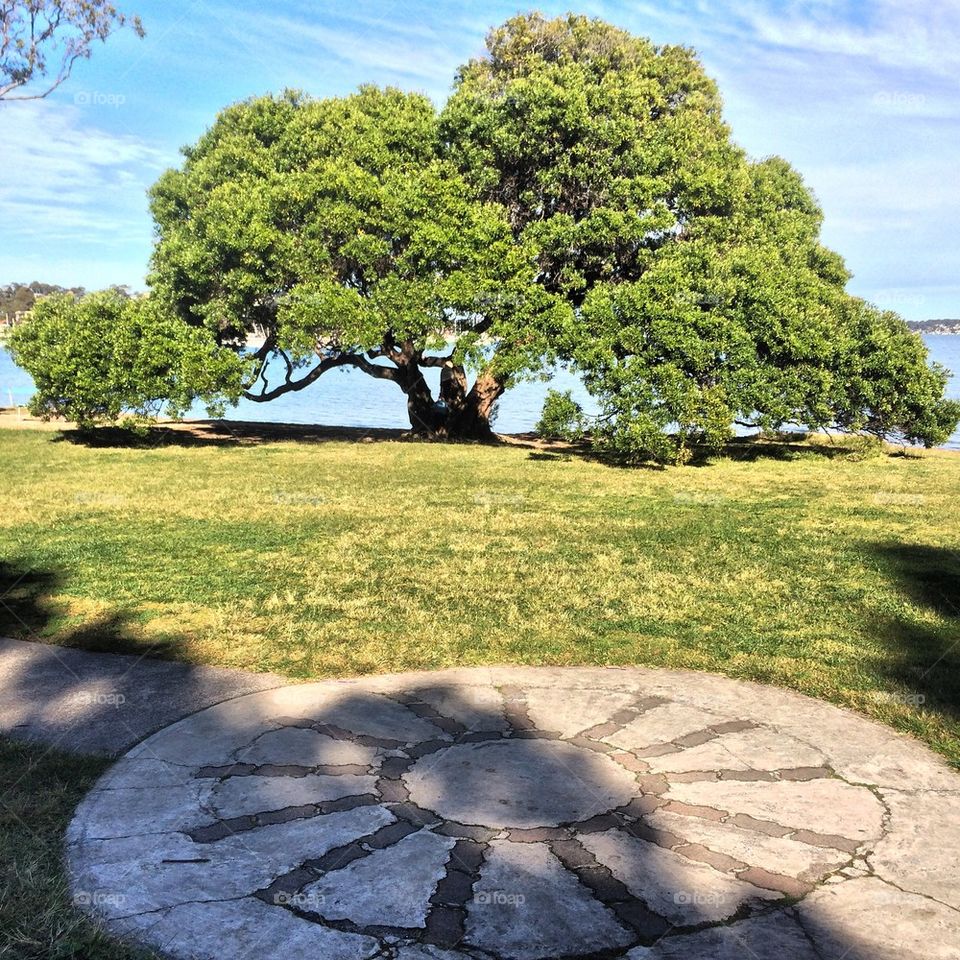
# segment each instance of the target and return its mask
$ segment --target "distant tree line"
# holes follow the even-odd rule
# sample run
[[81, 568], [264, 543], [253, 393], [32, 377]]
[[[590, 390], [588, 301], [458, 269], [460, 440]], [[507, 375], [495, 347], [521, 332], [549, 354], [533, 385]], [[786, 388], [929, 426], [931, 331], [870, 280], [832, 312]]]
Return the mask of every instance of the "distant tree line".
[[960, 319], [933, 319], [935, 320], [915, 321], [908, 321], [907, 326], [912, 330], [921, 333], [941, 333], [945, 332], [960, 333]]
[[66, 288], [53, 284], [48, 284], [35, 281], [29, 284], [23, 283], [11, 283], [0, 287], [0, 320], [31, 310], [39, 297], [57, 294], [71, 294], [77, 297], [83, 296], [86, 292], [83, 287]]
[[[30, 283], [10, 283], [0, 287], [0, 321], [8, 316], [12, 319], [17, 314], [23, 314], [33, 309], [38, 299], [58, 295], [67, 295], [76, 299], [84, 297], [88, 291], [83, 287], [68, 287], [34, 281]], [[132, 295], [126, 286], [116, 285], [110, 288], [120, 299], [127, 299]]]

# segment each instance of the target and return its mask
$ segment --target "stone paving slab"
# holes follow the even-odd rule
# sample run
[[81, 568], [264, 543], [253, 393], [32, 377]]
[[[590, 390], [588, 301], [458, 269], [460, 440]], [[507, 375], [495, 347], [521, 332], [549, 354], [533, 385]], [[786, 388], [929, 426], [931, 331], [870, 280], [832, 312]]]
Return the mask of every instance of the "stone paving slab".
[[162, 661], [138, 656], [88, 652], [33, 642], [0, 638], [0, 733], [18, 739], [42, 743], [64, 750], [116, 757], [148, 735], [189, 714], [209, 706], [251, 692], [277, 687], [289, 682], [275, 675]]
[[308, 684], [252, 693], [208, 708], [155, 733], [121, 758], [82, 803], [67, 835], [67, 851], [73, 891], [115, 933], [155, 947], [171, 958], [256, 958], [274, 954], [358, 960], [870, 960], [960, 958], [960, 777], [923, 746], [863, 717], [790, 692], [704, 674], [642, 669], [480, 668]]

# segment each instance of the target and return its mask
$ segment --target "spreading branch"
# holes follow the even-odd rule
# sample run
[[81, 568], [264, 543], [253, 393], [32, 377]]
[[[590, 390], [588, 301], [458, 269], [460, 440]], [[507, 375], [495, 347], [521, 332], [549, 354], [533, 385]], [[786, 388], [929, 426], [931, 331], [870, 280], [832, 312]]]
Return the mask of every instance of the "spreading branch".
[[77, 60], [89, 58], [94, 41], [104, 41], [119, 28], [129, 25], [140, 38], [146, 34], [139, 17], [129, 17], [104, 0], [0, 0], [0, 100], [32, 100], [45, 98], [68, 79]]
[[381, 366], [372, 362], [362, 354], [345, 353], [325, 357], [302, 377], [298, 379], [293, 378], [294, 365], [285, 352], [275, 347], [268, 349], [267, 354], [271, 352], [282, 357], [286, 366], [284, 382], [272, 388], [268, 386], [265, 375], [266, 363], [266, 353], [261, 361], [260, 356], [267, 344], [256, 353], [259, 363], [257, 375], [251, 385], [251, 389], [259, 380], [263, 380], [263, 389], [256, 392], [249, 388], [242, 393], [246, 399], [257, 402], [268, 402], [288, 393], [302, 390], [309, 386], [330, 370], [341, 366], [354, 366], [372, 377], [394, 381], [399, 380], [396, 368]]

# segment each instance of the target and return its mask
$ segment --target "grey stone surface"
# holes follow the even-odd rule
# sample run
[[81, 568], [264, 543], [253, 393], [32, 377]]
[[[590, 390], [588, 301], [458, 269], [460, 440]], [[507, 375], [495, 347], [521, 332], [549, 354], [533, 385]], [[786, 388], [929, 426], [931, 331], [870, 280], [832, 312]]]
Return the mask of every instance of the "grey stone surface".
[[544, 960], [549, 957], [645, 960], [829, 960], [898, 957], [960, 958], [956, 839], [960, 834], [960, 778], [918, 744], [855, 715], [786, 691], [678, 670], [523, 668], [444, 671], [290, 686], [237, 697], [180, 720], [136, 745], [101, 779], [78, 809], [66, 839], [73, 893], [115, 933], [158, 945], [169, 958], [303, 956], [392, 960]]
[[621, 690], [599, 691], [595, 689], [564, 690], [562, 695], [558, 696], [556, 690], [533, 688], [528, 691], [527, 697], [531, 719], [542, 729], [556, 731], [565, 737], [572, 737], [585, 730], [608, 721], [617, 711], [631, 706], [637, 698], [633, 692]]
[[638, 749], [665, 742], [702, 730], [714, 724], [736, 718], [736, 714], [721, 714], [706, 710], [701, 707], [675, 702], [653, 708], [642, 714], [630, 722], [620, 731], [608, 738], [611, 743], [626, 749]]
[[373, 792], [376, 782], [374, 776], [340, 776], [309, 775], [297, 778], [254, 776], [233, 777], [208, 788], [204, 808], [211, 818], [226, 819], [307, 804], [315, 804]]
[[189, 903], [117, 925], [118, 930], [169, 955], [190, 960], [250, 960], [278, 956], [291, 960], [366, 960], [379, 953], [380, 945], [375, 939], [350, 934], [303, 922], [284, 910], [279, 910], [252, 898], [220, 902]]
[[463, 724], [468, 730], [506, 730], [508, 726], [503, 714], [503, 704], [501, 695], [493, 687], [462, 684], [439, 685], [435, 686], [426, 683], [412, 685], [409, 692], [413, 693], [435, 709], [442, 715]]
[[880, 836], [884, 811], [882, 805], [868, 788], [849, 784], [835, 779], [801, 782], [697, 782], [672, 784], [665, 797], [690, 804], [711, 807], [733, 814], [739, 813], [798, 829], [805, 829], [862, 842], [876, 839]]
[[849, 854], [839, 850], [815, 846], [783, 837], [774, 837], [759, 832], [741, 828], [733, 824], [675, 814], [658, 808], [644, 818], [654, 828], [668, 831], [690, 842], [703, 845], [709, 849], [775, 873], [785, 874], [805, 882], [816, 881], [842, 866], [849, 860]]
[[111, 756], [118, 755], [148, 735], [191, 713], [240, 695], [283, 685], [287, 681], [274, 675], [161, 661], [130, 655], [90, 653], [39, 643], [0, 638], [0, 733], [70, 751]]
[[386, 925], [403, 928], [422, 928], [425, 924], [431, 898], [439, 880], [443, 877], [448, 856], [456, 841], [424, 830], [404, 838], [393, 846], [357, 860], [303, 889], [304, 909], [329, 919], [347, 919], [361, 926]]
[[289, 727], [270, 731], [255, 740], [249, 745], [235, 752], [234, 757], [238, 762], [258, 764], [300, 765], [309, 767], [321, 765], [345, 765], [354, 764], [369, 765], [376, 756], [376, 750], [371, 747], [329, 737], [314, 730], [295, 727]]
[[468, 944], [492, 950], [507, 960], [536, 960], [608, 950], [629, 945], [632, 937], [611, 910], [594, 899], [576, 877], [562, 867], [546, 845], [494, 841], [468, 908], [466, 931]]
[[825, 761], [824, 754], [805, 743], [767, 728], [760, 727], [733, 733], [724, 734], [706, 743], [686, 749], [679, 753], [648, 759], [650, 770], [657, 772], [677, 772], [701, 770], [759, 770], [768, 771], [803, 766], [818, 767]]
[[452, 952], [428, 945], [416, 944], [409, 946], [401, 947], [396, 956], [396, 960], [461, 960], [464, 954], [457, 952]]
[[870, 863], [877, 874], [902, 889], [934, 898], [960, 910], [960, 795], [915, 795], [889, 790], [882, 794], [891, 811], [891, 818], [895, 825], [876, 845], [870, 858]]
[[677, 926], [693, 926], [708, 922], [722, 922], [734, 916], [744, 903], [752, 900], [761, 901], [781, 899], [781, 894], [761, 889], [649, 842], [616, 830], [584, 836], [582, 841], [584, 846], [637, 896], [658, 914]]
[[100, 912], [108, 917], [125, 917], [193, 901], [211, 901], [248, 896], [269, 885], [277, 877], [299, 866], [303, 860], [319, 857], [331, 850], [394, 822], [394, 817], [382, 807], [364, 807], [311, 820], [301, 820], [262, 827], [207, 844], [197, 844], [181, 833], [150, 834], [106, 840], [81, 840], [68, 849], [75, 890], [103, 903]]
[[628, 960], [827, 960], [817, 952], [797, 922], [783, 911], [774, 915], [758, 917], [684, 936], [666, 937], [650, 948], [638, 948], [627, 954]]
[[815, 943], [824, 960], [955, 960], [960, 954], [960, 912], [930, 899], [900, 891], [876, 878], [864, 878], [819, 888], [797, 907], [801, 923]]
[[405, 778], [414, 802], [451, 820], [494, 827], [532, 828], [582, 820], [627, 803], [636, 793], [635, 779], [605, 755], [560, 742], [533, 740], [502, 740], [458, 745], [418, 761]]

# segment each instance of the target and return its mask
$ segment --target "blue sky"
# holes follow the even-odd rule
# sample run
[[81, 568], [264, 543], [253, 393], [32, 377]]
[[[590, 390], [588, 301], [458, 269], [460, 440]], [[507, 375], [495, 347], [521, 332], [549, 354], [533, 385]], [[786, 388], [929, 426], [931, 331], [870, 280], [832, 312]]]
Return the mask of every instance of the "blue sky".
[[[71, 80], [46, 102], [0, 103], [0, 282], [39, 280], [93, 288], [119, 282], [142, 288], [153, 233], [144, 192], [165, 167], [177, 163], [179, 146], [195, 141], [222, 106], [248, 96], [295, 86], [316, 95], [341, 95], [368, 81], [427, 92], [439, 105], [446, 98], [457, 64], [482, 52], [485, 30], [527, 7], [503, 2], [306, 2], [123, 0], [117, 5], [141, 15], [149, 35], [141, 42], [128, 32], [116, 36], [77, 67]], [[735, 139], [755, 157], [780, 153], [801, 171], [826, 210], [825, 241], [844, 255], [854, 275], [853, 291], [912, 319], [960, 317], [960, 2], [956, 0], [685, 0], [583, 1], [572, 7], [569, 2], [538, 4], [543, 13], [581, 12], [601, 17], [658, 42], [694, 45], [723, 92]]]

